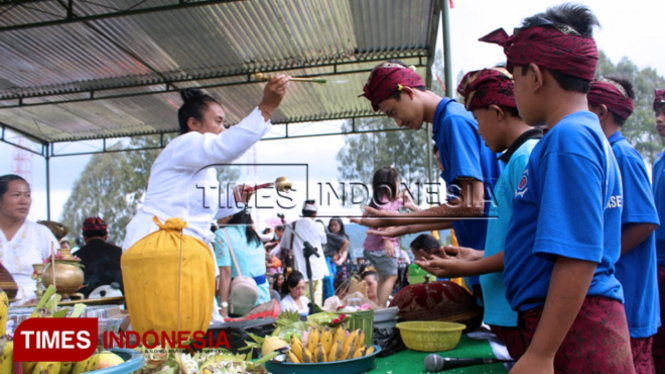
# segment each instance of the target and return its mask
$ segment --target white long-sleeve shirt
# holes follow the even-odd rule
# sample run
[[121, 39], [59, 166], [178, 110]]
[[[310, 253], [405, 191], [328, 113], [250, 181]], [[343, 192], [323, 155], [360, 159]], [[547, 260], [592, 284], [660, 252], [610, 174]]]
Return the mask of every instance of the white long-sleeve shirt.
[[207, 243], [211, 243], [213, 236], [210, 227], [212, 220], [235, 214], [243, 208], [241, 204], [237, 206], [233, 194], [232, 186], [228, 186], [229, 191], [218, 191], [227, 187], [217, 181], [215, 167], [228, 166], [240, 157], [269, 131], [272, 122], [264, 120], [258, 107], [238, 124], [218, 135], [210, 133], [203, 134], [193, 131], [179, 136], [170, 142], [158, 157], [152, 167], [144, 203], [137, 214], [127, 226], [123, 247], [123, 252], [146, 236], [158, 230], [158, 226], [153, 222], [153, 216], [157, 216], [163, 224], [168, 218], [179, 218], [188, 223], [185, 234], [193, 236]]

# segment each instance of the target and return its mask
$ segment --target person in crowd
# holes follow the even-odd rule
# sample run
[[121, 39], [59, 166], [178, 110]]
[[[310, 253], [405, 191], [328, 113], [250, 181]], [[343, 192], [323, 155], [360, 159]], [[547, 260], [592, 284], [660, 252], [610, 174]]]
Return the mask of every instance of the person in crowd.
[[18, 287], [18, 291], [12, 305], [19, 305], [36, 302], [36, 281], [32, 279], [33, 269], [32, 265], [42, 263], [51, 256], [51, 251], [58, 251], [58, 240], [46, 226], [35, 223], [27, 219], [29, 214], [32, 202], [30, 186], [24, 178], [14, 174], [0, 175], [0, 260], [2, 264], [11, 274]]
[[85, 244], [75, 255], [80, 258], [83, 266], [84, 278], [84, 287], [80, 292], [87, 298], [98, 286], [117, 284], [122, 292], [123, 290], [123, 283], [121, 267], [121, 262], [122, 248], [107, 243], [108, 237], [108, 230], [105, 221], [99, 217], [90, 217], [85, 219], [82, 225], [82, 233]]
[[[376, 270], [379, 276], [378, 295], [378, 305], [385, 305], [392, 292], [398, 276], [398, 251], [400, 247], [399, 238], [381, 236], [379, 229], [376, 233], [368, 232], [363, 246], [364, 256]], [[373, 195], [369, 205], [378, 211], [398, 212], [400, 208], [406, 207], [412, 210], [419, 210], [410, 199], [404, 199], [406, 194], [400, 191], [400, 176], [398, 171], [391, 167], [383, 167], [375, 172], [372, 182]]]
[[324, 253], [328, 267], [329, 275], [324, 278], [324, 300], [332, 296], [335, 291], [334, 282], [337, 275], [337, 268], [342, 265], [348, 256], [349, 238], [344, 229], [344, 225], [340, 217], [334, 217], [330, 219], [327, 229], [327, 241]]
[[386, 304], [380, 304], [378, 296], [379, 278], [379, 274], [373, 270], [369, 270], [361, 273], [362, 280], [364, 280], [366, 284], [367, 288], [367, 297], [374, 302], [380, 307], [382, 308], [386, 306]]
[[283, 284], [285, 279], [283, 274], [281, 273], [277, 273], [273, 275], [273, 281], [272, 281], [270, 290], [271, 292], [271, 299], [276, 299], [279, 303], [281, 300], [285, 295], [281, 293]]
[[[478, 132], [478, 124], [471, 114], [459, 103], [452, 99], [441, 97], [427, 89], [421, 77], [414, 70], [397, 61], [387, 61], [375, 67], [363, 89], [365, 97], [370, 101], [374, 111], [380, 111], [396, 122], [397, 126], [420, 130], [425, 122], [432, 123], [433, 137], [439, 156], [441, 176], [448, 187], [449, 202], [431, 208], [405, 214], [388, 210], [379, 210], [370, 206], [365, 208], [365, 216], [381, 218], [352, 218], [351, 221], [370, 227], [391, 227], [418, 224], [434, 224], [426, 230], [443, 230], [453, 228], [460, 245], [472, 248], [482, 248], [486, 242], [487, 219], [463, 219], [467, 217], [479, 217], [488, 215], [493, 188], [503, 167], [496, 154], [487, 147]], [[466, 280], [480, 303], [480, 289], [478, 277], [470, 277]], [[368, 232], [377, 234], [373, 229]]]
[[622, 127], [634, 110], [634, 96], [633, 85], [628, 79], [617, 76], [607, 76], [600, 80], [592, 82], [590, 91], [587, 95], [590, 110], [597, 115], [604, 133], [608, 139], [620, 170], [623, 190], [621, 225], [621, 256], [616, 265], [616, 277], [621, 283], [624, 290], [624, 303], [630, 334], [631, 348], [635, 369], [638, 374], [655, 373], [652, 351], [653, 336], [661, 325], [657, 285], [657, 269], [654, 231], [660, 223], [654, 202], [652, 188], [644, 161], [638, 151], [626, 140], [621, 131]]
[[307, 242], [317, 251], [318, 257], [312, 254], [309, 258], [312, 272], [312, 284], [314, 296], [309, 295], [309, 287], [306, 288], [310, 300], [317, 305], [323, 305], [323, 279], [329, 274], [324, 255], [322, 250], [327, 242], [325, 227], [315, 221], [318, 209], [314, 200], [308, 200], [304, 202], [302, 210], [302, 218], [285, 227], [285, 231], [280, 244], [283, 257], [284, 251], [292, 253], [294, 260], [294, 269], [300, 272], [306, 282], [310, 281], [307, 275], [306, 268], [306, 262], [304, 254], [304, 243]]
[[282, 293], [286, 295], [280, 302], [280, 312], [288, 311], [297, 312], [301, 315], [309, 315], [309, 299], [305, 296], [306, 282], [303, 274], [294, 269], [283, 284]]
[[[458, 91], [464, 98], [465, 106], [477, 120], [480, 133], [488, 147], [494, 152], [502, 154], [500, 159], [505, 165], [495, 186], [493, 198], [494, 202], [490, 208], [490, 219], [487, 225], [487, 239], [483, 248], [472, 249], [464, 247], [448, 247], [447, 252], [461, 253], [472, 258], [471, 260], [450, 256], [436, 256], [430, 261], [422, 258], [418, 263], [425, 270], [441, 278], [451, 278], [476, 275], [480, 276], [484, 310], [484, 320], [506, 345], [512, 357], [517, 358], [523, 354], [525, 349], [517, 325], [517, 313], [511, 309], [505, 296], [505, 288], [503, 284], [503, 252], [509, 223], [512, 217], [512, 200], [532, 151], [543, 134], [541, 129], [529, 126], [519, 116], [514, 97], [514, 85], [512, 76], [504, 67], [498, 67], [469, 72], [465, 75], [458, 87]], [[427, 245], [428, 238], [419, 237], [412, 244], [412, 250], [419, 253], [419, 257], [434, 249]], [[419, 238], [423, 243], [416, 242]]]
[[255, 259], [265, 257], [265, 250], [258, 234], [253, 227], [253, 222], [250, 211], [246, 208], [231, 217], [225, 224], [216, 231], [214, 245], [217, 264], [220, 269], [219, 294], [222, 316], [228, 317], [228, 303], [230, 295], [232, 279], [238, 276], [238, 270], [231, 257], [232, 250], [242, 275], [253, 278], [258, 288], [258, 297], [256, 305], [267, 302], [271, 299], [269, 285], [267, 278], [265, 262]]
[[[655, 231], [656, 241], [658, 284], [660, 305], [661, 323], [665, 320], [665, 150], [658, 155], [658, 159], [654, 162], [652, 170], [653, 182], [654, 199], [659, 216], [660, 225]], [[665, 373], [665, 328], [661, 327], [654, 337], [653, 342], [653, 357], [655, 367], [658, 373]], [[665, 89], [656, 89], [653, 104], [656, 120], [656, 130], [661, 138], [665, 138]]]
[[[147, 189], [142, 206], [126, 227], [126, 234], [122, 247], [124, 252], [145, 237], [160, 229], [154, 218], [163, 223], [172, 218], [178, 218], [188, 223], [183, 233], [200, 240], [209, 247], [215, 235], [210, 231], [210, 224], [213, 220], [229, 216], [241, 211], [250, 197], [250, 188], [244, 185], [236, 186], [230, 194], [219, 194], [216, 169], [212, 165], [229, 164], [240, 157], [263, 137], [271, 128], [270, 119], [287, 92], [290, 77], [278, 74], [265, 84], [262, 100], [247, 117], [231, 128], [225, 130], [226, 113], [217, 99], [195, 88], [190, 88], [180, 91], [183, 103], [178, 112], [180, 135], [168, 143], [152, 165]], [[213, 305], [213, 321], [220, 315], [218, 306]], [[160, 266], [156, 258], [154, 266]]]
[[500, 45], [507, 57], [507, 68], [513, 74], [515, 101], [522, 120], [532, 126], [544, 124], [549, 130], [532, 151], [513, 198], [513, 213], [506, 236], [503, 279], [509, 304], [518, 314], [518, 325], [527, 349], [512, 369], [510, 374], [552, 372], [581, 373], [594, 372], [635, 374], [630, 345], [630, 338], [623, 300], [623, 289], [615, 274], [615, 265], [621, 254], [621, 208], [622, 191], [620, 170], [597, 116], [588, 111], [587, 94], [594, 79], [599, 53], [592, 35], [598, 20], [586, 6], [565, 3], [525, 19], [511, 37], [502, 29], [495, 30], [479, 40]]

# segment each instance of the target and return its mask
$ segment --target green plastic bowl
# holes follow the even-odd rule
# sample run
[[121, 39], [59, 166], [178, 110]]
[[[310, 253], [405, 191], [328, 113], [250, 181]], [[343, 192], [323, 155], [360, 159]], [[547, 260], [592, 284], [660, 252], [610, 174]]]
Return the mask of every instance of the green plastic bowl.
[[452, 322], [434, 321], [412, 321], [397, 323], [396, 327], [400, 330], [400, 335], [406, 347], [412, 350], [424, 352], [438, 352], [452, 350], [458, 345], [462, 332], [467, 327], [464, 324]]

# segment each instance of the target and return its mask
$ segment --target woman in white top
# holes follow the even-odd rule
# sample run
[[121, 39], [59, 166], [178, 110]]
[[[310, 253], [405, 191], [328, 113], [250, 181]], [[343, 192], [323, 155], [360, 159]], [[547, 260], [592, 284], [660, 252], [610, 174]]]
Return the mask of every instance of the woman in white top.
[[302, 273], [294, 270], [289, 276], [282, 286], [283, 287], [282, 292], [284, 294], [288, 293], [280, 302], [280, 311], [283, 312], [288, 310], [297, 312], [301, 315], [308, 315], [309, 311], [309, 299], [304, 295], [306, 283]]
[[[270, 117], [281, 102], [288, 88], [290, 77], [278, 74], [265, 85], [262, 102], [244, 119], [238, 124], [225, 131], [224, 125], [226, 114], [219, 101], [197, 89], [187, 89], [181, 92], [184, 103], [177, 112], [181, 135], [169, 143], [157, 158], [151, 169], [146, 195], [142, 206], [127, 227], [123, 247], [123, 252], [146, 236], [159, 229], [153, 220], [154, 215], [163, 222], [170, 218], [179, 218], [188, 223], [184, 233], [210, 244], [214, 236], [210, 229], [210, 222], [234, 214], [243, 209], [243, 204], [236, 204], [236, 199], [241, 199], [242, 188], [235, 188], [231, 197], [219, 190], [227, 187], [218, 183], [215, 167], [229, 165], [240, 157], [269, 131], [271, 126]], [[243, 193], [243, 200], [248, 197]]]
[[29, 184], [21, 177], [17, 175], [9, 174], [0, 176], [0, 260], [4, 266], [12, 275], [18, 287], [15, 304], [18, 305], [30, 302], [36, 298], [36, 282], [32, 279], [33, 269], [32, 265], [41, 263], [50, 256], [51, 250], [57, 251], [59, 247], [58, 241], [50, 230], [45, 226], [27, 220], [31, 205], [31, 192]]

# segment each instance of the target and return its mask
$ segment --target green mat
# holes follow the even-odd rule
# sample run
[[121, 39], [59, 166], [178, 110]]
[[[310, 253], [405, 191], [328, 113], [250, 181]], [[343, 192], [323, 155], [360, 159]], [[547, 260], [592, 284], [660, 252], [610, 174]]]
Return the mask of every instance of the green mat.
[[[388, 357], [380, 358], [375, 359], [375, 368], [367, 373], [374, 374], [385, 374], [389, 373], [396, 374], [423, 374], [427, 373], [424, 364], [425, 357], [431, 353], [413, 351], [408, 349]], [[487, 340], [475, 340], [463, 335], [457, 347], [453, 350], [438, 353], [444, 357], [463, 358], [496, 358]], [[483, 374], [508, 373], [502, 363], [496, 363], [487, 365], [474, 366], [456, 369], [447, 370], [441, 373], [478, 374]]]

